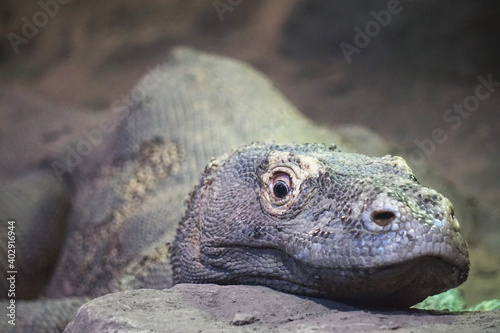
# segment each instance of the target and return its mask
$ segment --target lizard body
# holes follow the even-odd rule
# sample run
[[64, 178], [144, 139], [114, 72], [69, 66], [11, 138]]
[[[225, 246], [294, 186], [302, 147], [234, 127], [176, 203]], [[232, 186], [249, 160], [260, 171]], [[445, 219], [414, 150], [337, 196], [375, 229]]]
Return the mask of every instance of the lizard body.
[[[112, 135], [95, 149], [69, 176], [72, 196], [64, 243], [44, 295], [50, 298], [70, 298], [75, 307], [75, 296], [82, 301], [116, 291], [145, 288], [162, 289], [183, 282], [214, 282], [224, 284], [263, 284], [282, 291], [362, 302], [409, 306], [428, 296], [456, 286], [466, 279], [469, 264], [466, 244], [459, 232], [450, 202], [438, 193], [418, 184], [404, 161], [395, 157], [374, 158], [354, 153], [339, 135], [306, 119], [261, 76], [238, 62], [180, 49], [172, 53], [169, 60], [140, 82], [131, 103], [114, 114], [119, 123]], [[22, 303], [26, 330], [53, 325], [52, 309], [31, 319], [29, 309], [40, 309], [40, 300]], [[337, 143], [344, 152], [321, 145], [302, 145], [308, 142]], [[277, 176], [280, 181], [280, 190], [272, 190]], [[185, 209], [184, 200], [197, 183]], [[277, 142], [273, 144], [248, 144], [252, 142]], [[34, 325], [42, 317], [44, 325]]]

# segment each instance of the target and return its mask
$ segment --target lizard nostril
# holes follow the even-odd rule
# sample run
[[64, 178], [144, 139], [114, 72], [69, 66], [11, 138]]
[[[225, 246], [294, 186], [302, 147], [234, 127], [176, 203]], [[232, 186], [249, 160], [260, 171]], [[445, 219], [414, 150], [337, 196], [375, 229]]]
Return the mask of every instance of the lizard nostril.
[[372, 213], [371, 216], [372, 221], [376, 223], [378, 225], [383, 227], [388, 225], [393, 222], [396, 217], [394, 213], [390, 211], [386, 210], [377, 210]]

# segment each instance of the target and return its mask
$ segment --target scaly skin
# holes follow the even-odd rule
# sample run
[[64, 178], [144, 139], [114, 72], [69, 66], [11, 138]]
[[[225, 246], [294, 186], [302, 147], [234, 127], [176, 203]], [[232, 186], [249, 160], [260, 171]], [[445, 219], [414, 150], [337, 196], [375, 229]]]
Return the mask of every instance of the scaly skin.
[[[18, 265], [24, 268], [17, 287], [27, 286], [26, 298], [44, 295], [34, 300], [18, 299], [19, 321], [15, 328], [21, 332], [54, 332], [65, 326], [81, 304], [92, 298], [123, 290], [171, 288], [174, 282], [261, 284], [289, 292], [355, 301], [408, 306], [425, 297], [457, 285], [465, 280], [468, 264], [465, 243], [452, 216], [450, 203], [439, 194], [415, 183], [406, 164], [397, 157], [376, 158], [333, 151], [322, 146], [251, 146], [232, 152], [253, 142], [302, 143], [335, 143], [345, 152], [362, 152], [374, 155], [390, 154], [390, 148], [364, 144], [373, 139], [373, 135], [359, 142], [308, 120], [283, 97], [265, 77], [240, 62], [181, 48], [171, 52], [166, 62], [149, 72], [126, 98], [121, 100], [99, 121], [82, 133], [73, 133], [53, 147], [46, 147], [27, 164], [31, 167], [50, 168], [49, 173], [40, 174], [46, 194], [31, 190], [30, 176], [3, 188], [4, 193], [23, 193], [18, 197], [2, 195], [9, 217], [17, 219]], [[452, 198], [465, 222], [469, 208], [461, 194], [419, 166], [419, 177]], [[50, 125], [38, 134], [66, 133], [66, 125], [53, 116], [41, 122]], [[192, 193], [188, 210], [183, 203], [212, 157], [231, 154], [213, 161], [206, 170], [201, 184]], [[286, 194], [277, 202], [270, 189], [270, 182], [282, 181], [277, 192]], [[75, 160], [76, 152], [83, 142], [92, 147], [92, 152]], [[69, 215], [55, 205], [68, 198], [70, 202]], [[44, 265], [31, 265], [32, 259], [40, 255], [44, 256]], [[62, 172], [69, 186], [63, 186], [56, 177]], [[31, 134], [30, 127], [16, 131]], [[174, 278], [171, 263], [172, 250], [175, 270]], [[33, 278], [41, 281], [35, 291]], [[0, 248], [5, 246], [5, 238], [0, 237]], [[63, 231], [60, 242], [53, 237]], [[288, 184], [292, 189], [291, 195], [285, 193]], [[16, 148], [13, 152], [25, 151], [23, 146]], [[286, 151], [295, 156], [290, 162]], [[0, 261], [0, 265], [6, 273], [5, 262]], [[21, 155], [16, 154], [14, 168]], [[20, 192], [10, 190], [20, 185]], [[0, 287], [7, 288], [6, 279]], [[80, 130], [80, 122], [73, 128]]]
[[373, 158], [358, 154], [343, 153], [321, 145], [251, 145], [237, 151], [229, 157], [213, 161], [206, 171], [201, 184], [193, 193], [186, 216], [181, 224], [175, 241], [172, 259], [175, 283], [261, 284], [283, 291], [350, 301], [392, 306], [410, 306], [432, 295], [457, 286], [466, 280], [469, 268], [467, 244], [461, 234], [450, 201], [435, 191], [420, 185], [402, 158], [390, 156]]

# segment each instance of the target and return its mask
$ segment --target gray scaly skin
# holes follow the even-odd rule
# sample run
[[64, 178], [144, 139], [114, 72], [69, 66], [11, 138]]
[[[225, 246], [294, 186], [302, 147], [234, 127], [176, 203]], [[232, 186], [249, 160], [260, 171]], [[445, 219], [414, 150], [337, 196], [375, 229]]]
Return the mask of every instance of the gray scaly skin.
[[469, 268], [467, 244], [460, 233], [451, 202], [436, 191], [420, 185], [402, 158], [389, 156], [373, 158], [357, 154], [342, 153], [321, 145], [296, 145], [292, 146], [252, 145], [241, 149], [222, 160], [214, 160], [205, 172], [201, 184], [194, 191], [185, 217], [178, 230], [172, 258], [175, 283], [259, 284], [287, 292], [338, 299], [366, 304], [409, 307], [429, 296], [459, 285], [466, 280]]
[[[432, 294], [454, 287], [465, 280], [468, 268], [467, 250], [448, 201], [437, 193], [416, 183], [403, 160], [393, 157], [375, 158], [349, 153], [354, 151], [337, 132], [312, 123], [297, 111], [266, 79], [243, 63], [178, 48], [171, 53], [168, 61], [143, 78], [128, 104], [112, 112], [109, 120], [116, 125], [81, 163], [65, 175], [72, 190], [69, 217], [60, 220], [60, 229], [51, 220], [50, 227], [65, 231], [63, 244], [19, 244], [18, 248], [29, 253], [45, 253], [47, 248], [62, 248], [44, 267], [55, 267], [51, 272], [30, 271], [30, 276], [49, 276], [46, 288], [29, 293], [46, 297], [42, 300], [18, 301], [19, 331], [51, 332], [66, 325], [80, 304], [91, 298], [118, 291], [144, 288], [163, 289], [180, 282], [234, 284], [261, 284], [288, 292], [370, 303], [388, 303], [394, 306], [408, 306]], [[344, 153], [319, 145], [300, 145], [309, 142], [337, 143]], [[61, 165], [69, 160], [65, 149], [56, 159]], [[295, 145], [248, 145], [256, 141]], [[98, 142], [97, 125], [87, 132]], [[77, 134], [72, 149], [83, 138]], [[48, 193], [60, 187], [46, 185]], [[191, 190], [187, 209], [183, 203]], [[47, 218], [33, 213], [41, 222]], [[274, 194], [274, 184], [281, 184]], [[9, 218], [20, 216], [13, 211]], [[31, 193], [28, 185], [23, 193]]]

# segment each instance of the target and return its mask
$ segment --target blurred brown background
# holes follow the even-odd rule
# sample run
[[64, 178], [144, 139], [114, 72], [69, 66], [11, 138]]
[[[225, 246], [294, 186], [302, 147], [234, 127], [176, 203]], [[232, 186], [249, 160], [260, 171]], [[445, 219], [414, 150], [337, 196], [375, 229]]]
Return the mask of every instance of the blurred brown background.
[[[222, 0], [170, 1], [158, 0], [104, 1], [52, 0], [30, 1], [4, 0], [0, 5], [0, 88], [22, 92], [29, 91], [53, 102], [97, 111], [106, 109], [116, 99], [128, 91], [147, 70], [163, 60], [167, 51], [175, 45], [186, 45], [246, 61], [266, 74], [300, 110], [316, 121], [332, 125], [355, 123], [372, 129], [403, 150], [421, 157], [473, 198], [482, 203], [490, 216], [500, 216], [500, 84], [491, 86], [490, 94], [469, 112], [461, 114], [447, 110], [475, 95], [479, 76], [500, 83], [500, 2], [494, 0], [484, 1], [380, 1], [272, 0]], [[487, 224], [478, 220], [478, 240], [494, 251], [500, 251], [500, 219], [490, 218]], [[434, 129], [441, 129], [447, 137], [443, 143], [432, 142], [432, 153], [424, 154], [415, 141], [429, 143]], [[351, 46], [350, 62], [344, 55], [340, 45]], [[0, 145], [1, 127], [8, 125], [0, 112]], [[455, 117], [455, 121], [446, 120], [446, 115]]]

